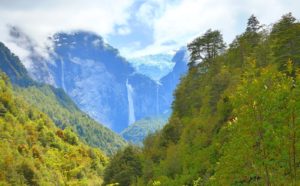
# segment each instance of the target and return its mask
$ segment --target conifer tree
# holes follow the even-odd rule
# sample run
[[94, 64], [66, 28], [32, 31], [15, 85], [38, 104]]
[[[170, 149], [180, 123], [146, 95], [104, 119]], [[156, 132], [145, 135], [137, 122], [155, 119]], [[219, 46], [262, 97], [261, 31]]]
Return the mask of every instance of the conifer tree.
[[208, 29], [204, 35], [199, 37], [194, 40], [189, 44], [188, 45], [188, 49], [191, 53], [190, 60], [190, 64], [191, 66], [199, 62], [215, 58], [217, 56], [223, 52], [225, 48], [225, 44], [223, 40], [222, 34], [217, 30], [212, 31], [211, 29]]

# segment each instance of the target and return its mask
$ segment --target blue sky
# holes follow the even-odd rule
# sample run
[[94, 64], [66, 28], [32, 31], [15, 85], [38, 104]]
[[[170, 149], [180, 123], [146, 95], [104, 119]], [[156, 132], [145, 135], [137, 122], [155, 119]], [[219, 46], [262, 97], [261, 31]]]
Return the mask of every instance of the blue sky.
[[184, 46], [194, 38], [202, 34], [209, 28], [220, 30], [223, 34], [224, 38], [227, 43], [231, 42], [234, 37], [244, 31], [248, 17], [252, 14], [255, 14], [261, 22], [267, 25], [277, 20], [285, 13], [292, 12], [296, 18], [300, 18], [300, 0], [88, 0], [19, 0], [15, 1], [9, 0], [0, 0], [0, 40], [6, 44], [17, 54], [22, 58], [27, 56], [29, 52], [21, 48], [11, 41], [8, 31], [8, 25], [18, 26], [33, 39], [42, 53], [44, 47], [50, 44], [47, 37], [57, 32], [62, 31], [85, 30], [94, 32], [102, 36], [104, 40], [120, 50], [121, 54], [126, 57], [130, 58], [159, 53], [166, 53]]
[[166, 0], [141, 0], [135, 2], [130, 9], [130, 18], [127, 23], [128, 33], [123, 35], [118, 33], [110, 35], [107, 39], [110, 43], [120, 49], [122, 54], [129, 58], [133, 55], [142, 56], [148, 54], [163, 52], [178, 48], [185, 45], [197, 36], [202, 34], [209, 28], [221, 30], [227, 43], [230, 43], [236, 35], [242, 33], [245, 28], [247, 20], [251, 14], [255, 14], [262, 23], [268, 25], [273, 22], [278, 20], [284, 13], [292, 12], [296, 17], [300, 17], [300, 1], [296, 0], [223, 0], [178, 0], [174, 1]]

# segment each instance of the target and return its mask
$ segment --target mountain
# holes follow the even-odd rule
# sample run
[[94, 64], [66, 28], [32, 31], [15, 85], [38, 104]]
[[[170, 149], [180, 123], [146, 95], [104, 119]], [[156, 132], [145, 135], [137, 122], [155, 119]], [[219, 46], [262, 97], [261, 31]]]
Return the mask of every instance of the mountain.
[[115, 131], [120, 131], [122, 127], [128, 123], [128, 104], [126, 83], [128, 76], [134, 72], [134, 69], [121, 57], [119, 55], [117, 50], [108, 45], [103, 42], [102, 38], [97, 35], [85, 32], [80, 32], [71, 34], [61, 33], [57, 34], [53, 37], [54, 43], [54, 55], [52, 59], [54, 64], [49, 63], [49, 68], [55, 81], [55, 85], [65, 90], [80, 108], [92, 117], [99, 122], [103, 123]]
[[[50, 59], [41, 58], [35, 50], [31, 56], [32, 63], [27, 66], [30, 76], [39, 82], [47, 83], [63, 89], [69, 95], [79, 108], [97, 121], [104, 124], [116, 132], [120, 132], [134, 122], [143, 118], [159, 115], [169, 110], [171, 101], [165, 99], [172, 99], [169, 97], [165, 97], [164, 93], [159, 94], [159, 88], [160, 84], [143, 74], [136, 72], [132, 65], [119, 55], [118, 50], [105, 43], [101, 37], [93, 33], [80, 31], [82, 32], [58, 33], [50, 38], [53, 42], [53, 50], [49, 52]], [[11, 36], [20, 36], [25, 37], [20, 30], [18, 34], [14, 34]], [[173, 90], [169, 90], [165, 89], [170, 95]], [[18, 37], [14, 38], [18, 43]]]
[[163, 114], [169, 113], [170, 115], [171, 111], [171, 106], [174, 99], [173, 95], [176, 88], [179, 83], [181, 78], [187, 73], [188, 69], [188, 64], [187, 66], [188, 60], [188, 53], [187, 49], [184, 47], [182, 48], [176, 52], [172, 59], [172, 60], [175, 64], [175, 65], [170, 73], [160, 79], [160, 85], [158, 90], [158, 94], [161, 95], [163, 99], [162, 104], [164, 104], [162, 107], [167, 109], [163, 111]]
[[1, 140], [0, 147], [0, 173], [1, 177], [0, 181], [0, 185], [101, 185], [104, 166], [106, 166], [108, 159], [99, 149], [92, 148], [81, 142], [78, 138], [76, 134], [72, 132], [70, 128], [62, 130], [56, 127], [50, 118], [44, 113], [29, 105], [13, 93], [12, 87], [9, 82], [9, 78], [0, 71], [0, 136]]
[[[38, 82], [49, 84], [62, 89], [71, 97], [78, 107], [98, 122], [102, 123], [116, 132], [120, 132], [136, 121], [148, 117], [163, 115], [170, 112], [171, 103], [173, 99], [172, 94], [175, 88], [177, 81], [168, 80], [167, 76], [163, 82], [151, 79], [150, 77], [137, 71], [128, 61], [121, 57], [117, 49], [104, 42], [101, 37], [93, 33], [82, 31], [63, 33], [58, 33], [48, 39], [54, 44], [49, 49], [47, 58], [40, 55], [33, 42], [21, 31], [14, 27], [11, 30], [11, 36], [13, 41], [29, 50], [30, 54], [28, 58], [31, 63], [27, 63], [26, 67], [31, 77]], [[168, 66], [166, 72], [170, 70], [173, 78], [179, 79], [182, 74], [175, 72], [179, 69], [183, 71], [187, 68], [180, 69], [177, 63], [182, 59], [171, 58], [169, 54], [162, 55], [149, 56], [142, 60], [150, 60], [157, 65], [163, 61], [162, 66]], [[171, 65], [177, 68], [170, 69]], [[173, 85], [166, 85], [171, 82]]]
[[81, 109], [88, 113], [90, 116], [103, 123], [115, 131], [119, 132], [121, 131], [136, 120], [146, 116], [155, 114], [157, 112], [153, 103], [156, 98], [156, 83], [146, 76], [135, 72], [133, 67], [123, 58], [119, 55], [118, 51], [102, 41], [101, 37], [91, 33], [85, 32], [77, 32], [72, 34], [61, 33], [54, 35], [55, 46], [53, 59], [55, 62], [55, 66], [49, 65], [57, 86], [62, 88], [68, 93]]
[[[169, 116], [171, 113], [171, 105], [173, 101], [173, 92], [176, 88], [179, 83], [181, 78], [185, 75], [188, 69], [187, 63], [188, 59], [186, 48], [182, 48], [176, 52], [172, 59], [172, 61], [175, 65], [172, 70], [165, 76], [160, 79], [159, 83], [156, 83], [156, 93], [155, 100], [149, 100], [157, 104], [155, 110], [152, 110], [152, 115], [149, 115], [149, 117], [137, 117], [139, 118], [136, 122], [129, 126], [121, 132], [121, 135], [127, 140], [135, 144], [141, 145], [146, 136], [162, 128], [167, 121]], [[145, 110], [145, 113], [150, 113], [149, 106], [148, 108], [145, 104], [144, 107], [140, 108], [138, 106], [134, 107], [140, 110]], [[147, 90], [148, 85], [144, 86], [140, 85], [142, 89], [141, 92], [143, 92], [142, 90]], [[144, 99], [148, 95], [141, 95], [139, 99]], [[134, 99], [137, 100], [137, 98]]]
[[[14, 84], [14, 92], [16, 95], [35, 107], [47, 114], [54, 121], [56, 125], [62, 129], [70, 127], [75, 131], [84, 142], [94, 147], [97, 147], [103, 150], [106, 154], [110, 155], [126, 145], [125, 141], [118, 135], [95, 121], [86, 114], [81, 111], [64, 91], [45, 84], [34, 82], [29, 76], [25, 68], [20, 61], [18, 57], [11, 53], [9, 49], [1, 43], [0, 53], [6, 55], [1, 55], [0, 62], [1, 66], [1, 70], [8, 74], [9, 78], [15, 79]], [[28, 80], [32, 83], [24, 85], [25, 80]], [[22, 73], [22, 76], [18, 75]]]
[[155, 81], [159, 81], [160, 79], [166, 75], [171, 72], [175, 64], [172, 60], [173, 56], [172, 54], [157, 54], [155, 55], [148, 55], [135, 58], [132, 58], [128, 59], [137, 72], [145, 75], [149, 77]]
[[6, 73], [10, 78], [12, 82], [20, 85], [21, 86], [29, 84], [33, 83], [32, 82], [32, 81], [23, 65], [19, 62], [19, 58], [10, 51], [4, 44], [0, 42], [0, 60], [1, 58], [0, 69], [1, 69], [6, 72]]
[[[128, 80], [131, 85], [132, 85], [134, 90], [133, 101], [135, 103], [134, 108], [140, 110], [136, 114], [136, 121], [147, 117], [168, 116], [171, 112], [171, 106], [173, 99], [173, 93], [182, 76], [187, 73], [187, 52], [184, 47], [176, 52], [171, 61], [175, 64], [171, 71], [167, 75], [163, 77], [158, 81], [154, 81], [147, 76], [136, 73], [130, 76]], [[142, 102], [144, 104], [138, 104]]]
[[28, 55], [21, 61], [27, 70], [29, 76], [39, 80], [41, 80], [38, 82], [43, 82], [47, 84], [54, 85], [54, 80], [50, 73], [50, 72], [47, 65], [48, 61], [49, 54], [51, 53], [50, 50], [51, 47], [47, 47], [44, 51], [41, 51], [41, 50], [33, 40], [26, 34], [20, 30], [20, 28], [14, 26], [10, 26], [9, 32], [11, 41], [15, 43], [16, 45], [26, 51], [27, 51]]

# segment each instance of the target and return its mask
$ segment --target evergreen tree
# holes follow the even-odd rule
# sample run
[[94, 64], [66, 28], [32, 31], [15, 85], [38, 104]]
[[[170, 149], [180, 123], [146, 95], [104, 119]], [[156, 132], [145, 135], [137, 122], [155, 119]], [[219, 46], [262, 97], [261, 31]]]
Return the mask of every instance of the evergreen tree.
[[276, 23], [274, 25], [270, 36], [271, 40], [271, 46], [273, 54], [273, 57], [275, 61], [278, 65], [280, 70], [281, 70], [285, 69], [286, 61], [290, 58], [293, 62], [294, 66], [299, 67], [300, 67], [300, 23], [296, 22], [296, 19], [292, 16], [291, 12], [287, 14], [282, 16], [282, 18]]
[[260, 24], [257, 18], [253, 15], [251, 15], [251, 16], [248, 20], [247, 25], [246, 32], [249, 32], [247, 33], [252, 32], [257, 33], [262, 26]]
[[223, 52], [225, 48], [225, 44], [223, 40], [222, 34], [217, 30], [213, 31], [209, 28], [204, 35], [199, 37], [194, 40], [189, 44], [188, 45], [188, 49], [191, 53], [190, 60], [190, 65], [192, 66], [196, 64], [198, 62], [207, 60], [215, 58], [217, 56]]

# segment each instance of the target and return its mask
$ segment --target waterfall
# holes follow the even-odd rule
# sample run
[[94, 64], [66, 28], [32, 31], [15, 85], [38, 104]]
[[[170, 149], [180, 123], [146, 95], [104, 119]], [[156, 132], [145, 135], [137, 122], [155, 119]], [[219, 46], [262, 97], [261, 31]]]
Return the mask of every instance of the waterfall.
[[129, 125], [133, 124], [135, 121], [135, 115], [134, 110], [133, 97], [134, 91], [132, 87], [128, 82], [128, 80], [127, 78], [126, 84], [127, 90], [128, 106], [128, 118], [129, 118], [128, 122], [129, 120], [128, 125]]
[[64, 76], [65, 78], [64, 71], [64, 61], [61, 59], [60, 58], [61, 64], [61, 85], [63, 90], [66, 91], [65, 85], [65, 81]]
[[161, 84], [158, 80], [156, 83], [156, 115], [159, 115], [159, 87]]

